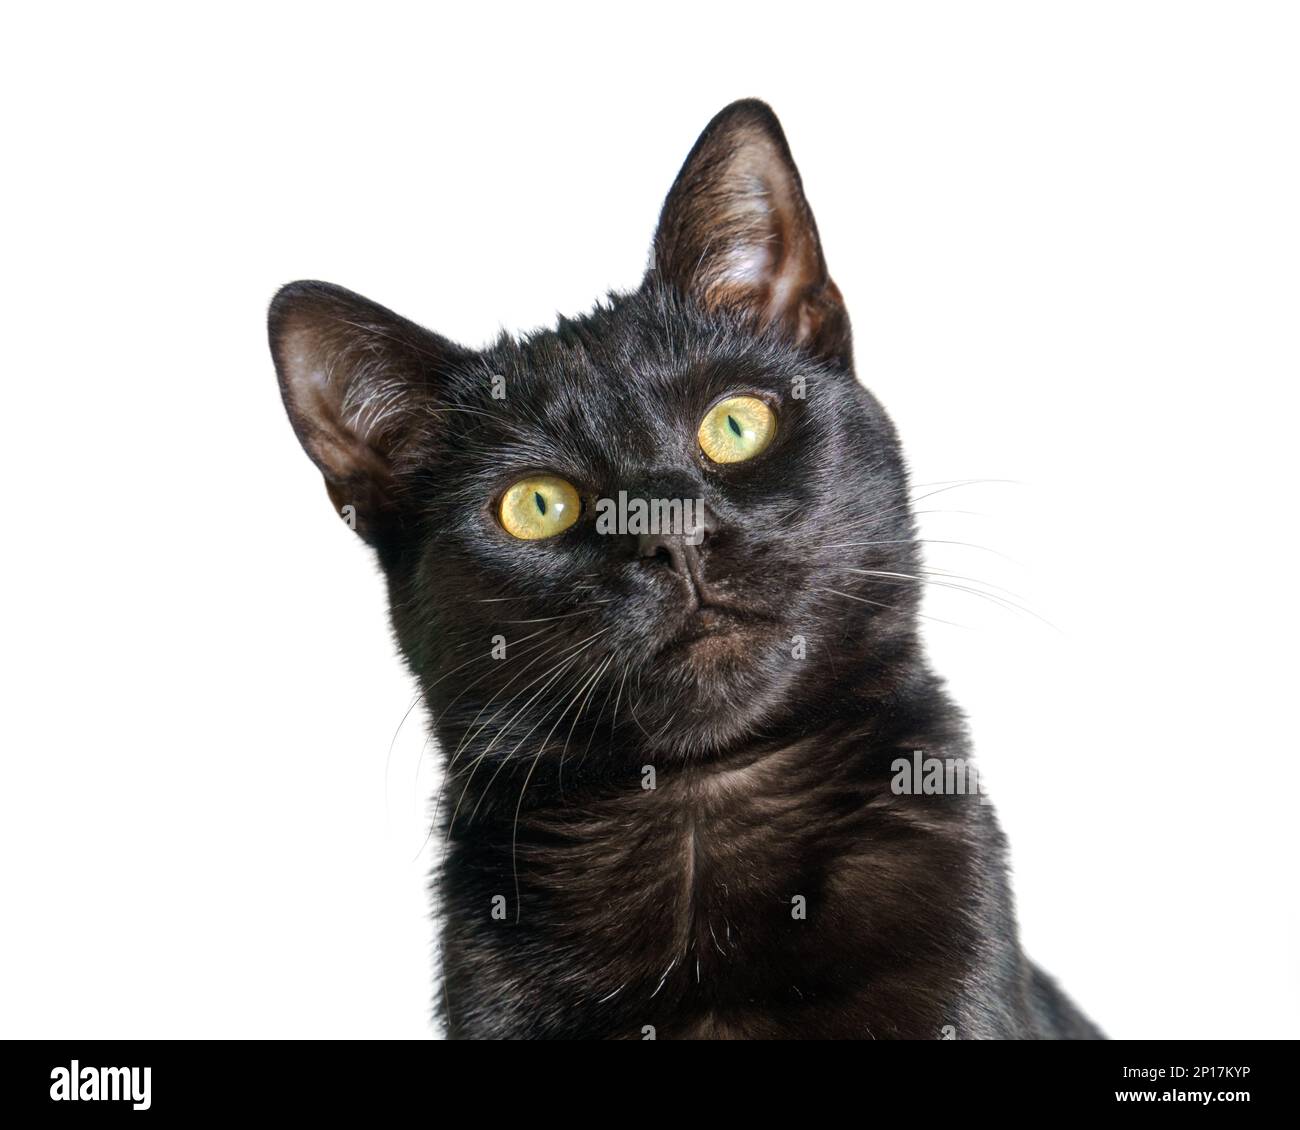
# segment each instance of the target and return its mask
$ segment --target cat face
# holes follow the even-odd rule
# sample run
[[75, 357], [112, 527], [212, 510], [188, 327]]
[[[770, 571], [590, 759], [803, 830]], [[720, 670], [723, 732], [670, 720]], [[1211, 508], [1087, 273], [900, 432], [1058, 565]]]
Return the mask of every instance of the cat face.
[[320, 283], [294, 283], [278, 295], [270, 315], [272, 344], [290, 417], [339, 509], [377, 549], [388, 578], [397, 637], [447, 737], [487, 746], [486, 761], [579, 747], [599, 730], [634, 756], [711, 754], [818, 706], [855, 672], [911, 638], [912, 590], [851, 571], [911, 572], [911, 527], [902, 464], [889, 420], [852, 373], [848, 323], [778, 123], [764, 105], [745, 101], [723, 111], [696, 144], [664, 206], [648, 275], [640, 290], [551, 330], [476, 351], [462, 349], [347, 291]]

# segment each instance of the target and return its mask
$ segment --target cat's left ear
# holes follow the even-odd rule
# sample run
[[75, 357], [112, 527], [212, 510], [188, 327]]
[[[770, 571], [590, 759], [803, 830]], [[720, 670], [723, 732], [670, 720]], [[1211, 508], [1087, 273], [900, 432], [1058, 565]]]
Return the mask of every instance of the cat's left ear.
[[378, 546], [401, 527], [399, 490], [394, 472], [431, 426], [436, 387], [446, 371], [466, 354], [464, 350], [367, 299], [328, 283], [305, 281], [287, 285], [274, 297], [269, 314], [269, 337], [285, 407], [300, 442], [325, 479], [328, 494], [340, 514], [370, 543]]
[[664, 281], [710, 309], [729, 308], [750, 316], [759, 327], [774, 326], [789, 340], [830, 361], [851, 367], [850, 323], [839, 290], [829, 276], [814, 218], [805, 198], [800, 177], [779, 122], [769, 106], [758, 100], [743, 100], [726, 107], [709, 124], [688, 157], [665, 202], [656, 233], [649, 279]]

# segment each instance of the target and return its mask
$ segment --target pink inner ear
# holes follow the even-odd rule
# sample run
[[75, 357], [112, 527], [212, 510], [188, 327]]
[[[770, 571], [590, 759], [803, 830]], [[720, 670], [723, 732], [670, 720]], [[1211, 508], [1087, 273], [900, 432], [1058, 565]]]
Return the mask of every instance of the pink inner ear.
[[712, 301], [739, 302], [756, 311], [764, 325], [778, 321], [801, 344], [815, 332], [817, 319], [806, 304], [812, 290], [826, 282], [825, 272], [794, 175], [768, 137], [750, 133], [738, 140], [725, 175], [728, 189], [721, 197], [722, 230], [731, 234], [726, 245], [718, 249], [718, 263], [705, 293]]
[[722, 279], [727, 285], [755, 289], [765, 286], [772, 275], [773, 255], [764, 247], [751, 245], [737, 248], [730, 252], [722, 272]]
[[755, 325], [778, 327], [783, 336], [824, 358], [851, 365], [851, 340], [848, 320], [839, 292], [827, 273], [814, 220], [778, 122], [767, 106], [747, 99], [726, 108], [707, 126], [669, 192], [655, 237], [649, 279], [665, 280], [709, 308], [727, 308], [746, 315]]
[[[313, 323], [288, 327], [281, 338], [281, 354], [291, 412], [305, 433], [304, 441], [328, 478], [341, 482], [363, 475], [384, 474], [384, 461], [370, 442], [374, 433], [373, 399], [363, 387], [364, 372], [338, 372], [339, 358], [329, 352], [330, 346], [347, 349], [342, 342]], [[347, 387], [350, 374], [353, 388]]]

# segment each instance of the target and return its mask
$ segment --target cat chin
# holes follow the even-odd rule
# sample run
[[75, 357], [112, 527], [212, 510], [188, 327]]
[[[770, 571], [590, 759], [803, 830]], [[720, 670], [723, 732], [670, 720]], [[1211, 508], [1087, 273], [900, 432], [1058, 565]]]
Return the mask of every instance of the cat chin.
[[652, 754], [692, 756], [721, 754], [752, 738], [755, 731], [791, 709], [798, 669], [778, 646], [783, 637], [776, 624], [748, 625], [742, 628], [708, 631], [673, 642], [644, 672], [642, 684], [646, 692], [635, 708], [642, 729], [652, 740]]

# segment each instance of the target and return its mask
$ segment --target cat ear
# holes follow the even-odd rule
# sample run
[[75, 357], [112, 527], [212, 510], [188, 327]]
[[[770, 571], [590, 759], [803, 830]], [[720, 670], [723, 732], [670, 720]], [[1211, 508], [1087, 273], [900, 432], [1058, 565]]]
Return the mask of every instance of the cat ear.
[[284, 403], [299, 441], [323, 475], [334, 507], [366, 540], [375, 543], [396, 520], [393, 466], [431, 418], [432, 392], [438, 373], [464, 352], [457, 347], [357, 294], [329, 284], [304, 280], [281, 288], [269, 308], [269, 338]]
[[663, 280], [710, 309], [728, 307], [750, 315], [760, 327], [775, 325], [788, 339], [829, 360], [851, 366], [850, 328], [842, 297], [828, 274], [816, 226], [780, 124], [771, 109], [759, 100], [743, 100], [726, 107], [709, 124], [690, 153], [665, 202], [655, 237], [649, 278]]

